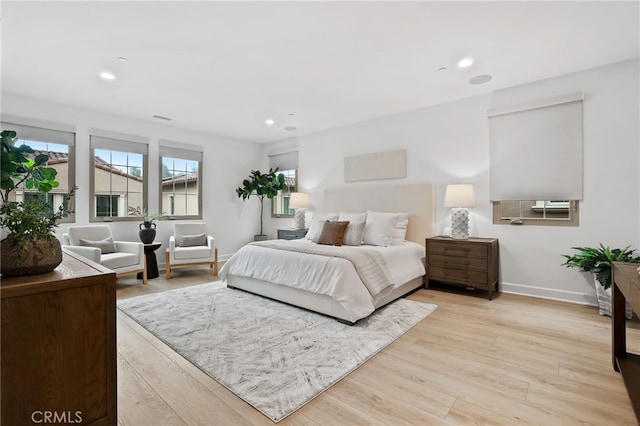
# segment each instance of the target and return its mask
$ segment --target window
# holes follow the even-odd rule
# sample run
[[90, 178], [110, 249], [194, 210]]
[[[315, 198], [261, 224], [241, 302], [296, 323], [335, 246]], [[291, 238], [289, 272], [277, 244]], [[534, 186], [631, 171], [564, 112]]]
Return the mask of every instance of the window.
[[109, 217], [118, 216], [118, 210], [119, 196], [103, 195], [96, 195], [96, 217]]
[[549, 200], [547, 201], [505, 201], [493, 203], [493, 224], [534, 225], [561, 226], [579, 226], [578, 201], [560, 200]]
[[161, 213], [176, 219], [202, 219], [202, 192], [201, 188], [202, 174], [202, 148], [169, 141], [160, 141], [161, 189]]
[[91, 130], [91, 157], [93, 166], [91, 172], [91, 201], [92, 221], [107, 220], [141, 220], [137, 217], [129, 214], [129, 208], [139, 208], [143, 210], [147, 208], [147, 160], [148, 144], [139, 142], [144, 139], [133, 136], [119, 135], [102, 131]]
[[293, 217], [295, 214], [295, 210], [289, 207], [290, 198], [292, 192], [296, 192], [297, 185], [296, 184], [296, 180], [297, 171], [295, 170], [290, 170], [278, 171], [277, 174], [283, 174], [285, 177], [285, 181], [288, 189], [279, 191], [278, 195], [272, 199], [272, 216], [277, 217]]
[[[56, 179], [59, 183], [59, 187], [52, 189], [48, 194], [43, 194], [35, 190], [29, 190], [21, 186], [11, 193], [11, 197], [15, 197], [13, 201], [25, 201], [31, 199], [43, 199], [50, 204], [52, 212], [63, 205], [64, 197], [75, 184], [75, 134], [72, 127], [56, 123], [41, 122], [19, 118], [11, 118], [1, 122], [2, 130], [15, 130], [18, 138], [16, 145], [28, 145], [35, 151], [34, 155], [44, 154], [49, 156], [46, 166], [53, 168], [57, 171]], [[62, 218], [61, 222], [69, 223], [76, 221], [73, 212], [73, 207], [69, 213]]]
[[287, 185], [287, 189], [280, 191], [277, 196], [272, 199], [272, 217], [293, 217], [295, 213], [294, 209], [289, 208], [289, 204], [291, 193], [297, 191], [298, 171], [298, 153], [297, 148], [289, 148], [287, 149], [269, 153], [269, 162], [272, 169], [278, 168], [278, 174], [283, 174]]

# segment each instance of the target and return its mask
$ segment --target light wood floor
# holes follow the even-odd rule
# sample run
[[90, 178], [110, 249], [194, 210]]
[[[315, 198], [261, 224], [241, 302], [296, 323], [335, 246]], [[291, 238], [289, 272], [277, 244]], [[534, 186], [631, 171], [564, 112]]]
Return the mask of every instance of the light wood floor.
[[[610, 318], [598, 316], [597, 308], [504, 294], [492, 301], [479, 297], [434, 290], [419, 290], [408, 298], [438, 305], [433, 314], [341, 381], [280, 423], [284, 425], [441, 425], [495, 424], [566, 425], [582, 424], [603, 425], [637, 425], [620, 375], [612, 370], [610, 347]], [[270, 420], [174, 352], [118, 310], [118, 416], [120, 425], [273, 425]], [[176, 270], [175, 277], [167, 282], [162, 275], [144, 287], [134, 278], [121, 278], [118, 282], [118, 298], [170, 289], [212, 281], [209, 269]], [[637, 319], [628, 323], [628, 348], [640, 353], [640, 327]]]

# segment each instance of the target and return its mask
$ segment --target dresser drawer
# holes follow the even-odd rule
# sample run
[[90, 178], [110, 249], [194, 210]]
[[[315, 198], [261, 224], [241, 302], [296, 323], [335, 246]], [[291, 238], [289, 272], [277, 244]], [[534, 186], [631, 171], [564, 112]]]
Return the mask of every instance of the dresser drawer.
[[463, 284], [483, 289], [487, 289], [488, 276], [486, 272], [475, 271], [459, 269], [451, 269], [442, 267], [430, 266], [428, 268], [428, 278], [431, 280], [435, 280], [454, 283]]
[[472, 257], [459, 257], [439, 255], [434, 254], [429, 256], [428, 263], [429, 261], [429, 266], [449, 268], [460, 269], [466, 269], [486, 272], [488, 269], [488, 258]]
[[488, 245], [459, 242], [450, 243], [450, 242], [429, 241], [428, 246], [429, 255], [455, 256], [464, 257], [488, 257]]

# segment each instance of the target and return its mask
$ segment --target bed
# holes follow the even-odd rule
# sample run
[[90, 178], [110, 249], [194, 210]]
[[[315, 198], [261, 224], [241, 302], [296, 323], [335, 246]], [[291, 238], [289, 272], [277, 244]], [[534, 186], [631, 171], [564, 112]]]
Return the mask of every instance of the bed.
[[[277, 240], [247, 244], [231, 257], [219, 272], [228, 287], [243, 290], [334, 317], [339, 320], [352, 324], [370, 315], [373, 311], [422, 286], [424, 273], [424, 242], [426, 237], [432, 236], [433, 222], [433, 189], [431, 184], [404, 184], [398, 185], [352, 186], [324, 190], [323, 199], [317, 202], [323, 206], [315, 215], [321, 222], [332, 213], [353, 219], [352, 213], [368, 212], [371, 219], [375, 211], [381, 217], [400, 212], [405, 213], [408, 220], [404, 244], [397, 243], [387, 247], [369, 245], [333, 247], [314, 243], [307, 239], [286, 241]], [[383, 264], [381, 270], [374, 270], [377, 264]], [[352, 220], [352, 225], [358, 221]]]

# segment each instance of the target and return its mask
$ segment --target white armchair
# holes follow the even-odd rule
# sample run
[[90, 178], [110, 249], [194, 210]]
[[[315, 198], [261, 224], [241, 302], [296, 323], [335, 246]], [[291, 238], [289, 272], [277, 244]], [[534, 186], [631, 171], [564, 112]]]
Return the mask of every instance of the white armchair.
[[185, 224], [174, 224], [174, 235], [170, 236], [169, 245], [166, 251], [166, 278], [171, 279], [171, 270], [177, 267], [196, 265], [209, 265], [213, 270], [214, 275], [218, 275], [218, 251], [215, 245], [215, 238], [207, 234], [206, 223], [185, 223]]
[[115, 271], [117, 277], [140, 272], [142, 273], [143, 283], [147, 284], [147, 274], [145, 262], [144, 245], [140, 242], [114, 241], [109, 225], [87, 225], [85, 226], [70, 226], [62, 237], [62, 247], [67, 249]]

